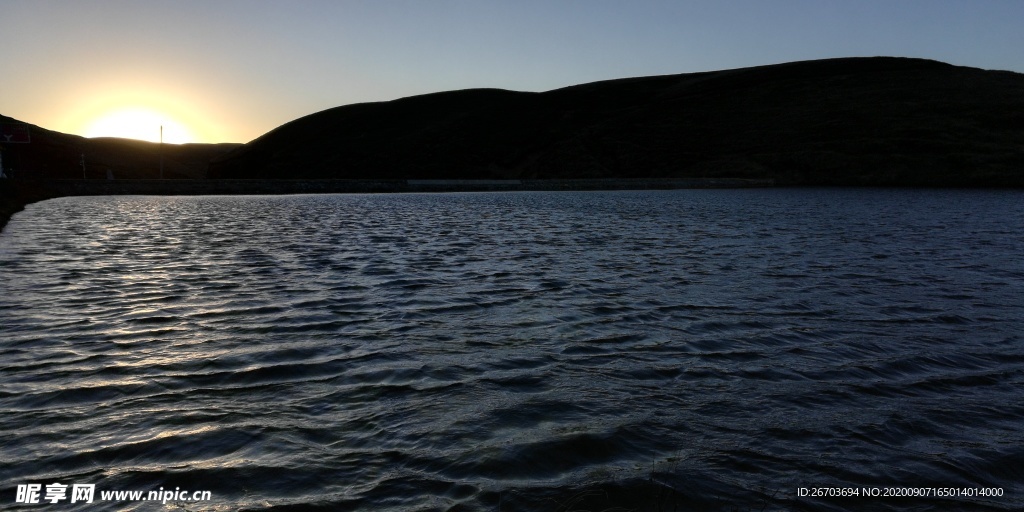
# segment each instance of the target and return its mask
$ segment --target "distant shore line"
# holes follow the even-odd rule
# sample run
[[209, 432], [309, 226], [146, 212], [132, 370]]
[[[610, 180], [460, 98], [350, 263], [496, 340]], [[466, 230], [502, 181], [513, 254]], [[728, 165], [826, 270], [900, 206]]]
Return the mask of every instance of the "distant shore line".
[[36, 180], [22, 179], [10, 180], [13, 186], [48, 190], [61, 195], [114, 195], [137, 194], [179, 195], [206, 194], [291, 194], [314, 193], [382, 193], [490, 191], [627, 190], [662, 189], [770, 187], [775, 183], [769, 179], [699, 178], [675, 179], [639, 179], [534, 179], [530, 180], [418, 179], [328, 179], [306, 180], [242, 179], [214, 179], [62, 180]]
[[642, 179], [561, 179], [539, 180], [474, 180], [448, 179], [391, 180], [339, 179], [311, 180], [216, 179], [70, 180], [0, 179], [0, 230], [5, 226], [11, 215], [22, 210], [25, 205], [42, 200], [68, 196], [109, 195], [264, 195], [287, 194], [370, 193], [464, 192], [505, 191], [586, 191], [609, 190], [651, 190], [772, 187], [774, 180], [766, 179], [700, 178], [678, 179]]

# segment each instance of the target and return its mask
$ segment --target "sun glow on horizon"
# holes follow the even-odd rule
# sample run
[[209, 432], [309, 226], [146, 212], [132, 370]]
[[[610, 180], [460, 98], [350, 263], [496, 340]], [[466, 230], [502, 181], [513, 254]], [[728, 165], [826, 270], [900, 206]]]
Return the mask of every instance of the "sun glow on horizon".
[[128, 107], [109, 111], [102, 114], [86, 125], [83, 135], [87, 137], [117, 137], [156, 142], [161, 140], [161, 125], [163, 130], [163, 142], [177, 144], [192, 142], [196, 141], [195, 134], [185, 125], [170, 116], [151, 109], [140, 107]]

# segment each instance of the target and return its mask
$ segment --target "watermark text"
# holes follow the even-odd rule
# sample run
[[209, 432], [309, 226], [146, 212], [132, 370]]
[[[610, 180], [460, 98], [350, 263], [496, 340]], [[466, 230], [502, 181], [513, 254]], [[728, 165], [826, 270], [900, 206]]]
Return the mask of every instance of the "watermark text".
[[92, 503], [96, 501], [142, 501], [159, 502], [163, 504], [170, 502], [185, 502], [208, 501], [212, 500], [212, 493], [208, 491], [195, 491], [183, 490], [176, 486], [173, 490], [161, 487], [157, 490], [144, 491], [138, 490], [101, 490], [97, 492], [95, 484], [73, 484], [69, 485], [58, 482], [48, 484], [34, 483], [18, 485], [15, 494], [15, 503], [31, 504], [86, 503]]

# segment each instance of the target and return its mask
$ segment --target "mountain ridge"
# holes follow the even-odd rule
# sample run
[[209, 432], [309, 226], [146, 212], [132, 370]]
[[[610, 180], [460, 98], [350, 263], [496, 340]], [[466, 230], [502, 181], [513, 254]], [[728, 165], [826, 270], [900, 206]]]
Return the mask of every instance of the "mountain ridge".
[[[855, 57], [794, 62], [705, 72], [610, 79], [539, 92], [480, 89], [444, 91], [386, 101], [339, 106], [291, 120], [246, 144], [158, 144], [128, 139], [86, 138], [52, 131], [31, 124], [32, 144], [6, 144], [3, 164], [12, 176], [49, 179], [82, 179], [81, 156], [86, 155], [85, 179], [148, 179], [159, 177], [161, 165], [165, 178], [290, 179], [517, 179], [748, 178], [773, 180], [780, 185], [1024, 186], [1024, 74], [951, 65], [933, 60], [892, 57]], [[21, 123], [1, 114], [0, 122]]]
[[[198, 143], [166, 144], [116, 137], [101, 137], [89, 138], [55, 131], [0, 114], [0, 122], [28, 126], [31, 143], [4, 145], [4, 170], [15, 177], [33, 179], [107, 179], [108, 171], [116, 179], [148, 179], [160, 177], [162, 166], [164, 177], [172, 179], [205, 179], [209, 161], [240, 145], [231, 143], [213, 144]], [[83, 156], [85, 163], [84, 175], [82, 167]]]
[[694, 178], [701, 177], [770, 178], [783, 185], [1024, 186], [1024, 74], [956, 66], [931, 60], [891, 57], [858, 57], [795, 62], [708, 72], [613, 79], [539, 92], [475, 89], [439, 92], [387, 101], [340, 106], [295, 119], [215, 159], [210, 163], [210, 178], [329, 179], [409, 179]]

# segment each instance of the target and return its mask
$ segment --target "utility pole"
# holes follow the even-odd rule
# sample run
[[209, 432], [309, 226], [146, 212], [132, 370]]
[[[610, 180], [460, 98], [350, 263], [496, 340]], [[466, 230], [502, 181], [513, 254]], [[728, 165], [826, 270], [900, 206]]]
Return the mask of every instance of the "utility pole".
[[160, 143], [159, 147], [160, 165], [160, 178], [162, 181], [163, 177], [163, 127], [161, 124], [160, 129]]

